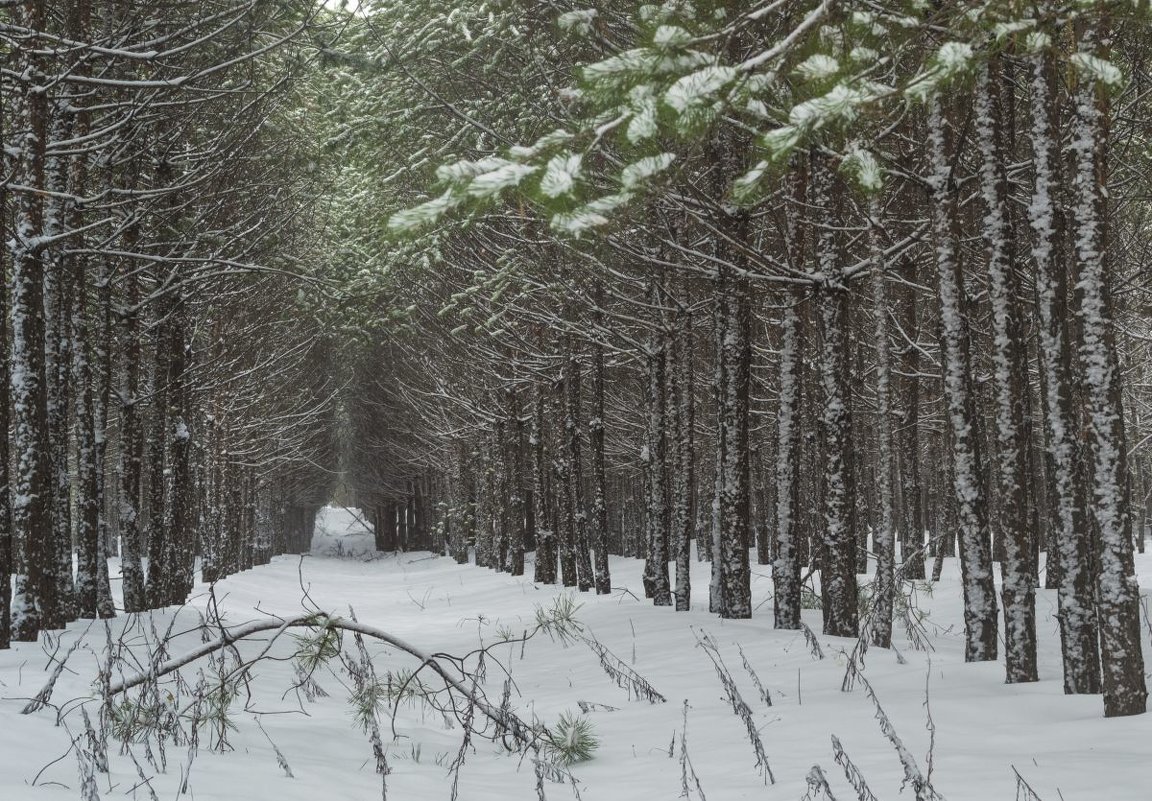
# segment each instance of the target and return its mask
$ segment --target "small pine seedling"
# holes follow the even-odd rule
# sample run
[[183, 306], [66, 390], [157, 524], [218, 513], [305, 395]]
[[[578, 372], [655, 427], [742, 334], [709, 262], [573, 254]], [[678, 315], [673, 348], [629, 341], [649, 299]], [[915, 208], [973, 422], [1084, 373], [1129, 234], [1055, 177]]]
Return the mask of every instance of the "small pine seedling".
[[551, 756], [556, 763], [565, 766], [589, 760], [600, 744], [594, 733], [592, 723], [586, 718], [567, 712], [562, 714], [556, 727], [550, 735], [549, 741]]

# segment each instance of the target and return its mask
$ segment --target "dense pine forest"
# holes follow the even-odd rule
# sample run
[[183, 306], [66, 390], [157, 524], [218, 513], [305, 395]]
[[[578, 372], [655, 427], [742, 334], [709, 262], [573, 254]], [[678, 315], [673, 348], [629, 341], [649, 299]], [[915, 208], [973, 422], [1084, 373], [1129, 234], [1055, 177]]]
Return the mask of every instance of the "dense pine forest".
[[[1135, 563], [1152, 517], [1152, 353], [1149, 194], [1152, 189], [1152, 10], [1146, 0], [669, 0], [659, 3], [510, 0], [307, 2], [303, 0], [0, 0], [0, 271], [0, 587], [0, 648], [41, 638], [78, 620], [124, 616], [183, 604], [195, 587], [309, 548], [318, 511], [333, 498], [359, 509], [381, 552], [425, 551], [593, 596], [617, 591], [609, 557], [643, 560], [642, 582], [629, 591], [672, 614], [705, 609], [719, 619], [766, 618], [776, 630], [809, 630], [802, 613], [818, 608], [824, 634], [883, 650], [914, 627], [913, 595], [958, 565], [964, 661], [1001, 663], [1007, 684], [1061, 678], [1065, 694], [1101, 694], [1107, 718], [1146, 712], [1145, 622]], [[1038, 654], [1037, 597], [1055, 598], [1060, 675], [1043, 675]], [[770, 580], [770, 603], [753, 604], [754, 579]]]

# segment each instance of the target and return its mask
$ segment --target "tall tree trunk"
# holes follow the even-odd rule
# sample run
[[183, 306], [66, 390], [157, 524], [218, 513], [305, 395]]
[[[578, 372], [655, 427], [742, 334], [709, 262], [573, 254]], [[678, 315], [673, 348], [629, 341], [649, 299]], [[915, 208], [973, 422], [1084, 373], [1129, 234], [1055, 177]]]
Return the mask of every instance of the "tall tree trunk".
[[548, 467], [545, 447], [546, 441], [545, 421], [546, 390], [544, 381], [538, 381], [534, 400], [531, 437], [532, 455], [534, 517], [536, 524], [536, 549], [534, 573], [534, 581], [552, 585], [557, 579], [557, 556], [555, 544], [555, 532], [551, 525], [551, 507], [547, 485]]
[[892, 450], [893, 446], [891, 388], [891, 351], [889, 333], [889, 305], [884, 258], [879, 233], [881, 206], [878, 200], [873, 199], [869, 208], [873, 293], [873, 313], [875, 329], [876, 361], [877, 480], [879, 509], [878, 524], [873, 535], [876, 564], [869, 638], [872, 645], [889, 649], [891, 645], [893, 607], [895, 590], [895, 537], [894, 502], [892, 480], [894, 471]]
[[[787, 297], [781, 324], [781, 343], [777, 416], [775, 550], [772, 571], [774, 590], [774, 626], [779, 629], [799, 630], [801, 623], [801, 589], [799, 536], [800, 528], [800, 465], [802, 453], [801, 419], [802, 413], [800, 398], [804, 341], [800, 307], [805, 293], [797, 291]], [[801, 212], [807, 197], [806, 182], [801, 171], [793, 181], [790, 201], [786, 207], [789, 263], [794, 272], [803, 272], [806, 253]]]
[[[669, 548], [667, 482], [667, 435], [666, 356], [667, 338], [662, 319], [657, 321], [657, 329], [652, 332], [646, 355], [645, 414], [645, 442], [642, 452], [645, 498], [644, 511], [646, 558], [643, 580], [646, 594], [658, 606], [672, 605], [672, 600], [668, 569]], [[648, 279], [648, 302], [653, 309], [659, 309], [664, 301], [659, 280], [654, 276]]]
[[917, 282], [919, 269], [916, 259], [906, 257], [903, 264], [906, 289], [902, 304], [902, 329], [908, 340], [903, 344], [900, 362], [904, 388], [903, 397], [901, 451], [902, 501], [904, 509], [901, 542], [901, 572], [907, 579], [922, 579], [926, 578], [924, 543], [925, 524], [923, 496], [925, 489], [921, 472], [919, 407], [920, 391], [920, 352], [917, 341], [919, 336]]
[[[822, 323], [821, 364], [820, 371], [823, 396], [821, 420], [825, 447], [823, 523], [821, 562], [821, 588], [824, 634], [853, 637], [858, 635], [857, 550], [858, 546], [852, 426], [852, 396], [850, 380], [850, 314], [848, 290], [844, 283], [843, 264], [836, 233], [831, 227], [821, 227], [817, 239], [817, 259], [823, 282], [818, 289]], [[830, 219], [837, 219], [832, 194], [839, 188], [834, 186], [829, 164], [817, 163], [813, 168], [813, 205]]]
[[[595, 553], [594, 578], [597, 594], [609, 594], [611, 590], [611, 579], [609, 565], [609, 545], [605, 449], [605, 365], [603, 345], [597, 340], [592, 347], [592, 416], [588, 423], [589, 444], [592, 461], [593, 496], [590, 533], [591, 546]], [[597, 324], [603, 326], [603, 284], [597, 281], [593, 291]]]
[[945, 402], [950, 425], [954, 495], [957, 503], [966, 642], [965, 661], [989, 661], [997, 658], [997, 610], [979, 439], [976, 428], [968, 329], [965, 313], [964, 275], [956, 235], [956, 189], [952, 177], [952, 161], [946, 139], [946, 127], [940, 99], [933, 99], [929, 114], [929, 142], [931, 154], [932, 227], [936, 250], [941, 316], [941, 350], [943, 355]]
[[[40, 628], [64, 627], [51, 566], [55, 563], [52, 534], [46, 364], [45, 366], [44, 245], [36, 239], [44, 233], [44, 168], [47, 109], [46, 93], [21, 89], [16, 97], [13, 129], [23, 133], [10, 139], [18, 154], [14, 159], [14, 182], [32, 190], [17, 193], [14, 211], [15, 226], [10, 241], [12, 257], [11, 294], [11, 400], [15, 413], [13, 443], [16, 470], [13, 479], [12, 531], [18, 548], [18, 566], [12, 614], [12, 638], [19, 641], [34, 641]], [[17, 4], [11, 11], [13, 24], [31, 31], [45, 30], [45, 0], [31, 0]], [[42, 79], [40, 57], [33, 52], [40, 46], [36, 38], [30, 38], [16, 51], [15, 70], [33, 80]]]
[[590, 590], [594, 584], [588, 529], [588, 518], [584, 495], [583, 460], [580, 440], [581, 422], [581, 365], [575, 351], [570, 351], [565, 386], [565, 424], [566, 446], [569, 455], [571, 490], [569, 498], [572, 505], [570, 515], [573, 521], [578, 590], [582, 592]]
[[674, 458], [673, 510], [672, 517], [673, 555], [676, 569], [674, 594], [676, 611], [688, 611], [691, 606], [691, 588], [690, 575], [692, 531], [695, 519], [695, 440], [694, 425], [695, 407], [692, 318], [688, 304], [690, 299], [686, 290], [679, 300], [678, 323], [672, 343], [673, 356], [670, 360], [673, 372], [671, 380]]
[[[1140, 599], [1133, 561], [1128, 485], [1128, 471], [1121, 382], [1110, 291], [1108, 241], [1108, 140], [1110, 113], [1106, 89], [1084, 74], [1076, 92], [1072, 143], [1075, 165], [1076, 254], [1079, 270], [1081, 336], [1080, 357], [1086, 388], [1086, 398], [1093, 463], [1093, 512], [1097, 527], [1097, 591], [1105, 713], [1109, 717], [1145, 713], [1147, 696], [1140, 626]], [[1106, 49], [1095, 47], [1096, 31], [1084, 33], [1081, 52], [1107, 58]], [[1106, 32], [1098, 40], [1107, 41]]]
[[119, 417], [120, 443], [118, 458], [118, 471], [120, 479], [120, 506], [119, 510], [120, 550], [124, 607], [126, 612], [138, 612], [148, 608], [144, 572], [141, 557], [141, 510], [144, 448], [143, 423], [140, 412], [140, 369], [142, 358], [138, 308], [138, 278], [134, 273], [125, 278], [124, 300], [126, 311], [122, 316], [121, 347], [121, 377]]
[[1101, 691], [1100, 653], [1096, 630], [1091, 565], [1092, 536], [1087, 518], [1086, 499], [1079, 479], [1082, 457], [1077, 441], [1078, 421], [1073, 408], [1071, 365], [1072, 351], [1068, 313], [1067, 220], [1055, 195], [1062, 183], [1057, 134], [1059, 105], [1054, 92], [1058, 80], [1050, 56], [1039, 54], [1032, 56], [1031, 111], [1034, 188], [1028, 214], [1033, 234], [1032, 257], [1035, 269], [1035, 299], [1038, 321], [1039, 353], [1043, 378], [1048, 447], [1056, 499], [1055, 548], [1049, 552], [1049, 562], [1058, 565], [1058, 601], [1065, 693], [1096, 693]]
[[980, 181], [985, 208], [983, 234], [988, 255], [989, 293], [992, 310], [994, 387], [996, 395], [996, 443], [999, 460], [999, 537], [1003, 545], [1002, 574], [1002, 598], [1004, 607], [1006, 679], [1008, 683], [1037, 681], [1035, 597], [1036, 578], [1032, 565], [1033, 536], [1026, 505], [1028, 450], [1025, 423], [1027, 363], [1019, 306], [1012, 224], [1008, 201], [1008, 185], [1005, 165], [1010, 156], [1003, 142], [1000, 61], [994, 58], [978, 75], [975, 100], [977, 136], [982, 158]]
[[[746, 618], [751, 616], [750, 567], [749, 563], [750, 501], [749, 418], [751, 351], [751, 306], [747, 279], [733, 274], [727, 260], [723, 260], [716, 288], [718, 391], [717, 506], [718, 524], [715, 535], [713, 573], [719, 592], [719, 614], [726, 618]], [[744, 223], [736, 221], [741, 230]]]
[[[11, 578], [15, 570], [12, 520], [9, 447], [10, 415], [10, 362], [8, 313], [9, 303], [8, 291], [0, 289], [0, 650], [10, 648], [12, 611]], [[0, 181], [0, 287], [9, 287], [8, 251], [4, 243], [8, 242], [8, 192], [7, 181]], [[0, 101], [0, 141], [6, 141], [6, 104]], [[12, 174], [15, 166], [7, 152], [0, 152], [0, 162], [6, 174]]]
[[169, 406], [168, 361], [171, 356], [170, 303], [166, 298], [157, 308], [152, 378], [151, 409], [147, 446], [148, 478], [148, 513], [146, 531], [149, 561], [147, 580], [148, 608], [156, 608], [166, 605], [171, 585], [167, 569], [170, 547], [169, 532], [165, 525], [168, 475], [166, 460], [167, 452]]

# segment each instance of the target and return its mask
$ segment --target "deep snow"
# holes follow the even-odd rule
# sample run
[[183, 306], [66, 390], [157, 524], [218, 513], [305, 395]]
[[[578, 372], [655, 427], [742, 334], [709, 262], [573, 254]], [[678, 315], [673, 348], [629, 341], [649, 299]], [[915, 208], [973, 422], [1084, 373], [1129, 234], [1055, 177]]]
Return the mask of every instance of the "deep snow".
[[[350, 511], [328, 508], [318, 518], [312, 556], [286, 557], [218, 583], [214, 593], [230, 624], [301, 611], [304, 591], [322, 608], [378, 626], [426, 650], [460, 654], [499, 639], [499, 630], [530, 628], [537, 606], [548, 607], [558, 595], [573, 595], [581, 605], [576, 618], [597, 638], [669, 699], [661, 705], [633, 699], [606, 676], [591, 649], [538, 636], [522, 647], [503, 645], [494, 652], [515, 680], [514, 710], [552, 724], [583, 701], [608, 706], [588, 713], [601, 744], [593, 759], [573, 767], [584, 800], [676, 799], [681, 793], [679, 746], [684, 700], [689, 701], [687, 748], [707, 799], [799, 799], [812, 764], [821, 764], [840, 800], [856, 797], [833, 758], [830, 736], [835, 734], [880, 801], [913, 796], [911, 788], [899, 793], [903, 772], [894, 750], [881, 733], [864, 689], [840, 690], [853, 640], [818, 636], [827, 658], [815, 660], [801, 633], [772, 630], [769, 571], [753, 567], [754, 618], [724, 622], [707, 612], [708, 563], [693, 563], [694, 611], [682, 614], [643, 601], [638, 560], [612, 558], [613, 594], [600, 596], [534, 584], [529, 577], [512, 577], [422, 553], [376, 555], [369, 534]], [[936, 731], [932, 781], [950, 799], [1016, 799], [1015, 766], [1045, 801], [1135, 801], [1152, 797], [1147, 775], [1152, 749], [1152, 716], [1104, 720], [1100, 696], [1063, 696], [1053, 591], [1038, 592], [1041, 682], [1006, 687], [1002, 663], [964, 664], [960, 588], [954, 559], [930, 594], [917, 593], [934, 652], [915, 651], [898, 624], [895, 651], [869, 650], [864, 671], [904, 743], [927, 771], [926, 696]], [[211, 753], [204, 737], [188, 778], [189, 798], [300, 801], [379, 799], [381, 791], [368, 739], [356, 725], [346, 701], [350, 680], [338, 670], [316, 674], [329, 696], [310, 703], [291, 690], [294, 674], [288, 661], [264, 661], [254, 671], [250, 694], [235, 701], [229, 753]], [[80, 636], [85, 641], [69, 660], [51, 700], [65, 711], [61, 727], [52, 708], [25, 717], [19, 710], [45, 683], [49, 667], [45, 643], [18, 644], [0, 656], [0, 801], [79, 799], [79, 780], [70, 737], [81, 730], [79, 702], [93, 695], [92, 684], [105, 641], [103, 624], [74, 624], [59, 638], [61, 655]], [[390, 800], [449, 799], [451, 782], [446, 768], [459, 750], [461, 731], [436, 714], [408, 704], [401, 706], [393, 741], [385, 719]], [[476, 741], [461, 772], [460, 799], [536, 799], [535, 777], [530, 763], [488, 742]], [[751, 746], [697, 637], [705, 633], [712, 635], [754, 716], [777, 784], [766, 787], [756, 770]], [[161, 632], [175, 617], [173, 655], [200, 643], [199, 618], [211, 600], [200, 585], [186, 607], [151, 615]], [[112, 773], [99, 779], [100, 798], [150, 797], [129, 757], [111, 748]], [[138, 744], [133, 749], [158, 799], [176, 799], [189, 749], [168, 747], [166, 774], [155, 773]], [[416, 666], [412, 659], [371, 644], [378, 671]], [[772, 707], [764, 705], [741, 663], [738, 643], [772, 697]], [[497, 665], [488, 664], [488, 694], [498, 703], [504, 677]], [[1142, 586], [1152, 586], [1152, 554], [1136, 558]], [[573, 798], [571, 787], [549, 783], [548, 799]], [[136, 625], [127, 638], [141, 654], [147, 628]], [[280, 769], [269, 737], [284, 755], [295, 778]], [[804, 620], [818, 633], [821, 612], [809, 609]], [[114, 638], [131, 620], [123, 616], [111, 623]], [[286, 640], [271, 653], [286, 658], [293, 648]]]

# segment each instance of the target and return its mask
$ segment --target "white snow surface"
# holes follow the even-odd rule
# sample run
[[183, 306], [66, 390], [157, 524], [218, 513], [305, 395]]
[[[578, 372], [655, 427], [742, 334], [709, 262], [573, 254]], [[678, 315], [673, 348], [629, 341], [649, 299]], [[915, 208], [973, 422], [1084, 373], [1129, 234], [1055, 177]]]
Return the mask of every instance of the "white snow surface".
[[[519, 632], [533, 625], [535, 608], [573, 594], [581, 606], [576, 616], [587, 630], [669, 699], [661, 705], [631, 699], [605, 675], [591, 649], [538, 636], [523, 646], [499, 646], [493, 653], [516, 681], [511, 705], [518, 714], [554, 725], [562, 712], [578, 712], [578, 700], [609, 706], [588, 713], [601, 745], [591, 760], [572, 767], [584, 801], [673, 800], [681, 795], [680, 734], [687, 699], [689, 755], [707, 799], [800, 799], [811, 766], [821, 764], [838, 798], [856, 798], [832, 756], [830, 735], [836, 735], [879, 799], [913, 798], [910, 787], [900, 792], [902, 768], [862, 688], [841, 692], [846, 659], [856, 640], [818, 636], [827, 658], [815, 660], [801, 632], [772, 630], [770, 571], [753, 565], [754, 618], [725, 622], [707, 612], [708, 562], [693, 562], [693, 611], [681, 614], [643, 601], [640, 560], [611, 558], [613, 594], [601, 596], [533, 583], [531, 557], [524, 577], [512, 577], [423, 552], [375, 554], [371, 535], [355, 511], [327, 507], [318, 517], [312, 556], [285, 557], [217, 583], [214, 594], [230, 625], [302, 611], [303, 587], [319, 607], [379, 627], [427, 651], [461, 654], [499, 639], [498, 628]], [[949, 801], [1016, 798], [1015, 766], [1045, 801], [1145, 800], [1152, 716], [1104, 720], [1100, 696], [1065, 696], [1062, 691], [1055, 592], [1038, 591], [1041, 682], [1007, 687], [1001, 663], [965, 664], [958, 567], [951, 558], [931, 595], [918, 594], [935, 652], [915, 652], [897, 623], [894, 651], [871, 649], [863, 672], [922, 771], [927, 771], [926, 685], [936, 731], [932, 781]], [[232, 751], [213, 754], [203, 740], [188, 777], [188, 798], [199, 801], [250, 800], [298, 801], [380, 799], [381, 789], [368, 739], [356, 725], [347, 703], [349, 679], [338, 667], [315, 675], [330, 696], [309, 703], [290, 689], [295, 681], [290, 661], [265, 661], [253, 670], [250, 698], [242, 694], [233, 707]], [[83, 731], [79, 707], [83, 700], [95, 721], [99, 706], [92, 687], [105, 640], [103, 624], [80, 622], [49, 643], [20, 644], [0, 653], [0, 800], [74, 801], [80, 797], [76, 755], [68, 752], [72, 737]], [[397, 711], [395, 741], [386, 715], [381, 723], [390, 765], [389, 800], [450, 799], [452, 781], [447, 769], [461, 745], [461, 728], [447, 728], [439, 714], [406, 704]], [[459, 799], [537, 799], [532, 764], [488, 742], [475, 739], [460, 775]], [[742, 723], [733, 713], [706, 653], [696, 646], [697, 632], [710, 634], [754, 715], [777, 785], [764, 786]], [[158, 631], [174, 622], [170, 654], [177, 655], [201, 644], [199, 621], [211, 598], [200, 584], [186, 606], [151, 613]], [[150, 798], [131, 761], [113, 741], [109, 748], [111, 772], [98, 778], [100, 798]], [[158, 799], [176, 801], [189, 748], [168, 746], [166, 773], [157, 773], [138, 744], [133, 749]], [[78, 637], [84, 640], [59, 678], [50, 708], [25, 716], [19, 710], [47, 681], [52, 652], [63, 654]], [[411, 658], [370, 642], [378, 673], [417, 666]], [[773, 699], [771, 708], [762, 701], [741, 661], [738, 643]], [[489, 662], [486, 690], [498, 705], [504, 670]], [[257, 716], [295, 775], [288, 779], [255, 721]], [[1136, 557], [1142, 587], [1152, 586], [1152, 553]], [[547, 783], [548, 799], [574, 799], [571, 786]], [[113, 638], [144, 617], [121, 616], [110, 623]], [[139, 656], [145, 653], [139, 625], [125, 638]], [[805, 622], [819, 632], [820, 611], [805, 610]], [[289, 657], [294, 643], [284, 639], [271, 654]], [[263, 645], [241, 644], [242, 653], [253, 656]]]

